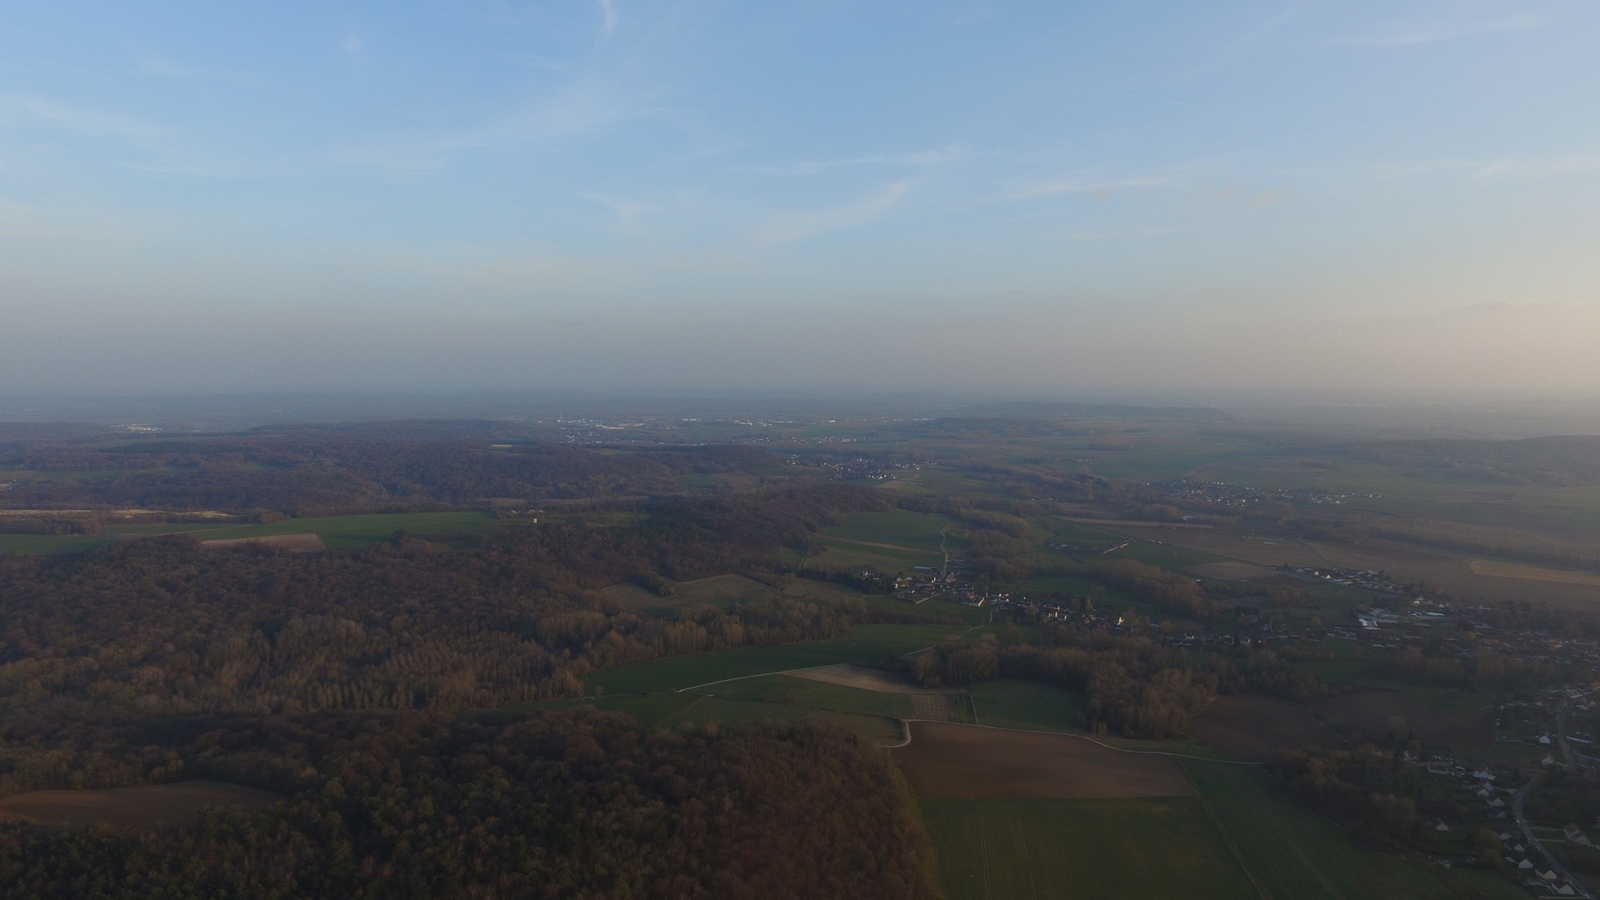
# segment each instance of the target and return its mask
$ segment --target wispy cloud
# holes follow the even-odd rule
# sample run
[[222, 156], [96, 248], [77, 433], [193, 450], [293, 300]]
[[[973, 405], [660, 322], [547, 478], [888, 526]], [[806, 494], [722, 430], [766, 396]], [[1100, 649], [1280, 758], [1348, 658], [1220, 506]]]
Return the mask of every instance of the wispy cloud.
[[0, 125], [13, 124], [47, 128], [90, 137], [118, 140], [148, 149], [166, 145], [175, 137], [172, 131], [139, 118], [123, 114], [70, 106], [35, 96], [13, 95], [0, 96]]
[[894, 206], [909, 189], [910, 181], [904, 181], [886, 186], [860, 202], [817, 212], [781, 217], [771, 221], [758, 233], [757, 242], [764, 244], [780, 244], [819, 234], [855, 227], [866, 223], [880, 216]]
[[321, 154], [308, 161], [311, 165], [328, 168], [349, 167], [365, 168], [399, 174], [417, 174], [447, 169], [453, 156], [462, 152], [505, 150], [590, 133], [616, 123], [662, 117], [666, 112], [649, 104], [646, 97], [624, 96], [603, 83], [582, 81], [557, 92], [522, 111], [474, 126], [444, 133], [398, 139]]
[[620, 224], [631, 225], [639, 215], [649, 210], [647, 206], [613, 198], [592, 194], [585, 194], [586, 198], [609, 207], [614, 211]]
[[1503, 31], [1535, 28], [1545, 24], [1545, 20], [1535, 15], [1526, 14], [1493, 21], [1435, 23], [1416, 25], [1397, 25], [1379, 33], [1343, 41], [1349, 43], [1375, 46], [1400, 46], [1421, 45], [1480, 36]]
[[1005, 199], [1019, 200], [1059, 194], [1086, 194], [1103, 197], [1117, 190], [1140, 188], [1168, 187], [1175, 185], [1173, 180], [1161, 177], [1138, 177], [1115, 179], [1072, 177], [1056, 180], [1023, 185], [1005, 192]]
[[597, 0], [602, 13], [603, 21], [603, 32], [608, 37], [612, 35], [617, 24], [617, 14], [613, 0]]
[[1407, 176], [1449, 172], [1464, 172], [1476, 178], [1490, 179], [1495, 178], [1535, 180], [1545, 178], [1561, 177], [1600, 171], [1600, 152], [1552, 157], [1485, 159], [1447, 158], [1386, 165], [1381, 168], [1382, 173], [1389, 176]]
[[782, 166], [750, 166], [749, 170], [763, 174], [781, 176], [808, 176], [844, 168], [873, 165], [904, 166], [930, 166], [958, 161], [965, 156], [965, 151], [956, 145], [943, 148], [903, 154], [876, 154], [838, 159], [805, 161]]
[[1070, 242], [1082, 242], [1108, 240], [1120, 240], [1167, 235], [1183, 230], [1177, 227], [1151, 227], [1115, 230], [1093, 231], [1079, 231], [1056, 236], [1055, 240]]

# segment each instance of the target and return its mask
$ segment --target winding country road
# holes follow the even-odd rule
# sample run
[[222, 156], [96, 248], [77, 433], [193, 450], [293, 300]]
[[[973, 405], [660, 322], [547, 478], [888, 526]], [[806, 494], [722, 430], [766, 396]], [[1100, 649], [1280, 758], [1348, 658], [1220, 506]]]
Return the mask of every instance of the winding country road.
[[[1540, 771], [1515, 792], [1511, 808], [1512, 814], [1529, 847], [1535, 849], [1546, 859], [1548, 866], [1572, 886], [1579, 896], [1592, 900], [1596, 900], [1596, 895], [1575, 878], [1572, 874], [1542, 843], [1535, 835], [1523, 812], [1524, 802], [1527, 796], [1544, 778], [1544, 772]], [[1573, 701], [1568, 697], [1557, 714], [1557, 729], [1558, 745], [1565, 757], [1565, 764], [1569, 766], [1573, 763], [1573, 754], [1569, 749], [1565, 734], [1566, 720]]]

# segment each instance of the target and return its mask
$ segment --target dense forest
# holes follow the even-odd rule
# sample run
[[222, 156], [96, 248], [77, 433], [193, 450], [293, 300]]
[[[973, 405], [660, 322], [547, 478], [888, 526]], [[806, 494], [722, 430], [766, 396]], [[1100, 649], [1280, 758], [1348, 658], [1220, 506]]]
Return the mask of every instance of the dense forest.
[[207, 548], [184, 536], [119, 542], [74, 559], [0, 558], [0, 709], [119, 709], [143, 715], [225, 711], [255, 712], [476, 707], [581, 693], [577, 678], [595, 669], [671, 654], [830, 637], [867, 616], [862, 605], [824, 606], [781, 600], [685, 609], [674, 622], [643, 615], [594, 593], [595, 589], [632, 579], [655, 586], [735, 571], [778, 574], [783, 547], [805, 547], [811, 533], [852, 511], [887, 508], [884, 498], [865, 489], [834, 485], [699, 502], [668, 501], [639, 508], [629, 524], [607, 527], [582, 522], [496, 529], [462, 550], [441, 550], [429, 542], [404, 537], [357, 552], [297, 554], [265, 547]]
[[627, 717], [582, 710], [531, 714], [504, 723], [437, 714], [353, 715], [207, 722], [166, 759], [166, 777], [221, 777], [282, 792], [288, 799], [262, 813], [211, 811], [198, 828], [139, 833], [109, 831], [60, 832], [19, 824], [0, 824], [0, 879], [9, 898], [331, 898], [581, 897], [620, 898], [849, 898], [907, 900], [936, 897], [929, 844], [915, 819], [910, 799], [885, 755], [840, 734], [798, 725], [644, 733]]
[[753, 475], [780, 465], [780, 458], [766, 450], [745, 446], [654, 446], [643, 448], [605, 448], [554, 443], [523, 443], [491, 446], [481, 441], [405, 439], [318, 431], [78, 445], [60, 443], [18, 446], [0, 455], [0, 465], [25, 473], [50, 474], [73, 473], [74, 478], [25, 476], [0, 493], [3, 508], [55, 509], [145, 507], [173, 510], [269, 511], [299, 515], [320, 510], [395, 508], [408, 506], [481, 504], [493, 500], [539, 501], [657, 496], [682, 492], [679, 476], [738, 473]]

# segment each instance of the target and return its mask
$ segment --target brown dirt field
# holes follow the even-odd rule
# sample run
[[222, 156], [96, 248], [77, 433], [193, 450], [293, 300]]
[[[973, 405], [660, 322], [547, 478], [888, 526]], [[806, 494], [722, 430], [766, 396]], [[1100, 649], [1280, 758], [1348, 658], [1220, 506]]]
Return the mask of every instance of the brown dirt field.
[[189, 781], [175, 784], [111, 790], [37, 791], [16, 795], [0, 801], [0, 818], [26, 820], [34, 823], [83, 827], [101, 824], [120, 827], [153, 828], [159, 825], [196, 825], [203, 807], [234, 806], [250, 809], [262, 809], [284, 799], [281, 795], [242, 786], [210, 781]]
[[327, 549], [319, 535], [312, 533], [301, 533], [244, 538], [208, 540], [201, 542], [204, 547], [221, 548], [252, 544], [261, 544], [295, 552], [321, 552]]
[[795, 671], [786, 673], [794, 677], [884, 693], [907, 694], [941, 694], [939, 690], [924, 688], [909, 676], [900, 673], [883, 671], [847, 664]]
[[1343, 568], [1384, 570], [1399, 581], [1425, 581], [1460, 597], [1491, 601], [1527, 599], [1533, 597], [1556, 604], [1589, 606], [1600, 599], [1600, 585], [1553, 580], [1532, 582], [1524, 577], [1496, 576], [1473, 571], [1469, 554], [1370, 537], [1359, 545], [1324, 542], [1300, 542], [1292, 538], [1242, 534], [1236, 530], [1219, 528], [1213, 531], [1173, 531], [1161, 536], [1163, 542], [1261, 565], [1330, 566]]
[[1228, 696], [1218, 696], [1202, 714], [1191, 719], [1186, 727], [1190, 734], [1241, 759], [1256, 761], [1269, 761], [1279, 747], [1301, 748], [1310, 745], [1337, 749], [1344, 743], [1330, 727], [1314, 718], [1310, 710], [1287, 701], [1258, 694], [1248, 693]]
[[1452, 747], [1458, 753], [1486, 755], [1492, 749], [1494, 736], [1493, 723], [1486, 712], [1467, 708], [1468, 702], [1450, 705], [1429, 703], [1398, 691], [1372, 690], [1332, 698], [1321, 705], [1331, 723], [1356, 730], [1369, 739], [1377, 739], [1388, 732], [1390, 718], [1398, 715], [1425, 744]]
[[910, 744], [889, 751], [918, 796], [933, 798], [1118, 798], [1190, 795], [1194, 791], [1175, 761], [1165, 756], [1120, 752], [1077, 738], [944, 723], [912, 722]]
[[1497, 560], [1473, 559], [1468, 564], [1468, 568], [1473, 574], [1481, 576], [1520, 579], [1541, 582], [1548, 582], [1600, 587], [1600, 576], [1588, 573], [1559, 570], [1524, 564]]

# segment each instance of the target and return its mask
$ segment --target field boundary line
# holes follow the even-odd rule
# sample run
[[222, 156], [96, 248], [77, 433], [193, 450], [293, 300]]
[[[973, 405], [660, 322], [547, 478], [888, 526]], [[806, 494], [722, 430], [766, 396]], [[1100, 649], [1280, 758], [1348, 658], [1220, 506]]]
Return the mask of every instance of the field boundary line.
[[901, 720], [906, 723], [905, 732], [908, 739], [898, 747], [910, 744], [910, 722], [924, 722], [1020, 733], [1049, 735], [1079, 739], [1113, 751], [1145, 755], [1158, 755], [1204, 762], [1253, 767], [1264, 764], [1255, 762], [1212, 758], [1160, 750], [1143, 750], [1120, 747], [1099, 741], [1090, 736], [1076, 733], [1009, 728], [997, 726], [919, 718]]
[[1249, 865], [1224, 824], [1214, 810], [1208, 797], [1182, 761], [1177, 764], [1187, 780], [1193, 788], [1207, 817], [1212, 823], [1218, 834], [1255, 888], [1262, 900], [1274, 900], [1272, 895], [1261, 882]]

